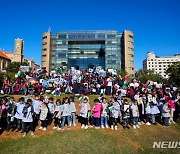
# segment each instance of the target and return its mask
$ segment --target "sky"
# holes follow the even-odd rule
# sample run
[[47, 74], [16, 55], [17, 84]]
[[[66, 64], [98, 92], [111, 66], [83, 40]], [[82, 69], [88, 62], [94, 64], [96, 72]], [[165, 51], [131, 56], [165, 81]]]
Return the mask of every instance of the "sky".
[[124, 29], [133, 31], [135, 36], [135, 70], [142, 68], [142, 62], [146, 57], [148, 51], [154, 51], [157, 56], [170, 56], [180, 52], [180, 0], [0, 0], [0, 48], [6, 51], [14, 51], [14, 38], [20, 38], [24, 39], [24, 53], [26, 58], [33, 58], [39, 65], [41, 61], [42, 34], [47, 31], [49, 27], [51, 27], [51, 31], [54, 35], [57, 31], [76, 30], [117, 30], [121, 33]]

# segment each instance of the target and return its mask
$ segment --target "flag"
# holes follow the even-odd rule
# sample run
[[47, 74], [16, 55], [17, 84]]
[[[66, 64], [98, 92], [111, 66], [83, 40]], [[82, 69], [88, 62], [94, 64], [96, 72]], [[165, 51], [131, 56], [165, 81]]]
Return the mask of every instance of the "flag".
[[126, 75], [125, 80], [123, 86], [124, 87], [128, 85], [129, 83], [129, 77], [130, 76]]
[[55, 96], [56, 94], [56, 90], [53, 90], [51, 93], [51, 95]]
[[115, 107], [111, 106], [107, 108], [110, 110], [111, 113], [114, 109], [114, 108]]
[[64, 66], [62, 67], [63, 71], [67, 71], [67, 66]]
[[24, 74], [22, 73], [24, 72], [18, 71], [17, 75], [14, 76], [19, 77], [20, 77]]

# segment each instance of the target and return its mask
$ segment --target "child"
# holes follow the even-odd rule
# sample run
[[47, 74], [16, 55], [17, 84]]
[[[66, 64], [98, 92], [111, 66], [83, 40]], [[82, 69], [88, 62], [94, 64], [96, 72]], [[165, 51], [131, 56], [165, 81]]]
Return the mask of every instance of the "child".
[[7, 126], [7, 115], [9, 107], [9, 106], [8, 102], [6, 98], [4, 98], [2, 102], [3, 102], [2, 107], [1, 113], [2, 111], [1, 118], [1, 124], [2, 122], [1, 126], [2, 124], [2, 129], [5, 130], [6, 130]]
[[43, 103], [39, 100], [39, 96], [40, 95], [36, 94], [35, 93], [34, 98], [33, 100], [32, 98], [34, 111], [35, 113], [33, 117], [33, 121], [34, 129], [38, 126], [39, 117], [42, 104]]
[[103, 109], [103, 107], [99, 100], [100, 99], [96, 99], [94, 100], [95, 104], [95, 105], [92, 110], [93, 114], [93, 116], [91, 121], [91, 125], [92, 127], [95, 123], [95, 129], [99, 129], [100, 127], [100, 120], [101, 112]]
[[54, 114], [54, 118], [55, 120], [54, 121], [54, 125], [53, 129], [61, 130], [60, 123], [61, 125], [61, 112], [62, 114], [61, 107], [61, 101], [59, 98], [56, 102]]
[[152, 120], [152, 124], [156, 125], [157, 124], [156, 121], [156, 117], [160, 112], [157, 106], [158, 105], [157, 98], [157, 94], [156, 94], [152, 97], [151, 106], [151, 114]]
[[103, 110], [101, 116], [101, 128], [105, 128], [104, 127], [108, 128], [108, 123], [107, 125], [108, 120], [107, 109], [108, 104], [106, 103], [106, 99], [107, 98], [103, 97], [102, 97], [101, 101], [102, 99], [102, 104]]
[[68, 128], [69, 131], [70, 129], [70, 120], [71, 112], [70, 107], [69, 100], [66, 96], [63, 101], [62, 110], [62, 121], [61, 130], [64, 130], [65, 121], [67, 120]]
[[30, 99], [28, 99], [26, 104], [23, 108], [23, 112], [22, 110], [23, 116], [22, 120], [23, 124], [23, 137], [25, 137], [27, 133], [27, 126], [29, 126], [31, 131], [31, 136], [32, 136], [34, 135], [33, 120], [34, 109], [32, 105], [32, 100]]
[[70, 103], [71, 115], [71, 121], [75, 127], [76, 125], [76, 108], [75, 103], [76, 103], [73, 96], [72, 96], [68, 99], [70, 99]]
[[123, 108], [122, 106], [123, 118], [123, 123], [124, 123], [123, 127], [124, 129], [127, 128], [129, 129], [131, 127], [128, 126], [130, 121], [130, 109], [129, 111], [130, 107], [130, 106], [127, 100], [128, 99], [124, 99]]
[[170, 111], [168, 107], [168, 101], [165, 101], [165, 102], [163, 106], [162, 117], [163, 117], [164, 125], [165, 127], [169, 126], [169, 123]]
[[12, 125], [13, 127], [12, 131], [14, 131], [15, 127], [14, 124], [14, 120], [15, 106], [14, 99], [12, 96], [11, 99], [10, 97], [8, 101], [9, 105], [8, 113], [7, 122], [7, 131], [9, 132], [11, 128]]
[[150, 119], [151, 109], [150, 104], [146, 98], [143, 98], [143, 102], [145, 107], [145, 113], [146, 121], [146, 125], [152, 125], [150, 123]]
[[172, 98], [169, 97], [168, 100], [168, 104], [170, 109], [170, 113], [169, 124], [172, 122], [173, 123], [175, 123], [173, 119], [174, 117], [175, 106], [173, 101]]
[[50, 99], [49, 97], [48, 109], [49, 107], [48, 120], [48, 125], [51, 125], [53, 118], [53, 117], [55, 106], [53, 101], [54, 101], [52, 97]]
[[19, 100], [19, 103], [16, 104], [16, 111], [15, 116], [17, 124], [17, 128], [16, 132], [20, 131], [23, 125], [22, 119], [23, 117], [23, 113], [22, 112], [25, 105], [25, 101], [23, 97], [22, 96]]
[[46, 103], [43, 103], [40, 111], [40, 115], [41, 127], [38, 129], [45, 131], [47, 130], [47, 122], [48, 108]]
[[114, 129], [117, 130], [117, 121], [120, 110], [120, 106], [118, 102], [117, 103], [117, 98], [113, 97], [111, 99], [111, 106], [109, 107], [110, 113], [110, 119], [111, 129], [114, 130]]
[[137, 100], [134, 100], [132, 106], [131, 106], [133, 121], [133, 127], [134, 129], [139, 128], [140, 128], [138, 125], [138, 121], [139, 113], [138, 109]]
[[80, 127], [83, 128], [87, 129], [88, 127], [88, 111], [90, 111], [90, 104], [88, 103], [88, 99], [87, 98], [83, 98], [85, 99], [79, 104], [80, 108], [81, 123], [82, 126]]

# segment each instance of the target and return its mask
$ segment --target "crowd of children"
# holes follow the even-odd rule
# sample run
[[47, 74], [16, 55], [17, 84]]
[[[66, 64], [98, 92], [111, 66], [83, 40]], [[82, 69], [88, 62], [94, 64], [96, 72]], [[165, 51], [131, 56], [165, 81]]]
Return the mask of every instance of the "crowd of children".
[[[81, 96], [77, 104], [73, 96], [63, 98], [62, 100], [59, 99], [55, 100], [51, 97], [49, 98], [41, 96], [35, 94], [32, 98], [28, 97], [21, 97], [17, 103], [13, 97], [5, 97], [0, 100], [0, 127], [1, 131], [14, 131], [18, 132], [21, 131], [24, 138], [29, 131], [33, 137], [36, 127], [40, 125], [39, 130], [46, 131], [48, 126], [53, 123], [53, 129], [64, 130], [65, 125], [67, 124], [67, 128], [69, 131], [71, 126], [75, 127], [77, 123], [76, 117], [78, 117], [78, 122], [81, 122], [81, 129], [86, 129], [91, 128], [95, 126], [96, 129], [102, 128], [109, 128], [109, 127], [113, 130], [118, 130], [118, 123], [124, 127], [122, 128], [131, 128], [131, 126], [135, 129], [140, 128], [140, 125], [144, 124], [149, 125], [153, 124], [156, 125], [158, 121], [158, 123], [162, 124], [166, 127], [170, 125], [170, 123], [175, 123], [173, 119], [178, 119], [180, 114], [180, 99], [178, 95], [174, 100], [169, 94], [162, 96], [155, 93], [148, 93], [136, 91], [134, 97], [130, 99], [122, 96], [121, 91], [111, 96], [109, 103], [104, 95], [99, 95], [101, 96], [93, 101], [95, 102], [90, 104], [88, 96]], [[77, 106], [80, 112], [77, 116]]]

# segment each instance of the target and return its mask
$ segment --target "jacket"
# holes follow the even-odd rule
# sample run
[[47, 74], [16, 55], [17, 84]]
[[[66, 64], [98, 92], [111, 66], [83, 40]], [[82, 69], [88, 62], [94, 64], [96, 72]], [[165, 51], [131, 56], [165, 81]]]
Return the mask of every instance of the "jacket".
[[76, 109], [75, 102], [70, 102], [70, 106], [71, 112], [76, 112]]
[[101, 103], [99, 103], [95, 105], [92, 111], [93, 111], [93, 117], [96, 118], [100, 118], [101, 112], [103, 109], [103, 107]]
[[169, 110], [167, 105], [163, 105], [162, 116], [163, 117], [170, 117], [170, 110]]
[[25, 105], [26, 104], [22, 104], [18, 103], [15, 105], [17, 106], [15, 116], [15, 118], [20, 119], [24, 118], [23, 117], [23, 113], [22, 112]]
[[133, 104], [132, 103], [131, 109], [133, 118], [134, 117], [139, 117], [139, 113], [138, 106]]
[[120, 104], [118, 102], [114, 102], [113, 104], [112, 102], [112, 107], [115, 108], [111, 111], [113, 112], [110, 112], [110, 117], [117, 118], [118, 118], [120, 110]]
[[79, 104], [80, 108], [81, 108], [80, 111], [80, 116], [86, 118], [88, 117], [88, 111], [90, 110], [90, 106], [88, 102], [86, 103], [83, 102]]
[[71, 112], [70, 105], [65, 103], [65, 104], [62, 105], [62, 116], [70, 116], [71, 114]]
[[33, 122], [33, 116], [32, 116], [34, 112], [34, 110], [33, 106], [29, 106], [29, 107], [24, 106], [22, 113], [23, 113], [22, 121], [25, 122]]

